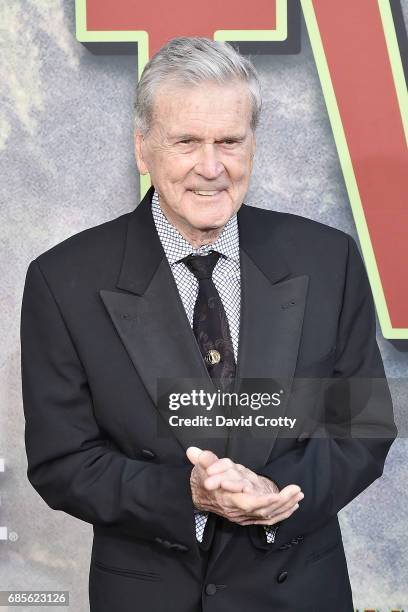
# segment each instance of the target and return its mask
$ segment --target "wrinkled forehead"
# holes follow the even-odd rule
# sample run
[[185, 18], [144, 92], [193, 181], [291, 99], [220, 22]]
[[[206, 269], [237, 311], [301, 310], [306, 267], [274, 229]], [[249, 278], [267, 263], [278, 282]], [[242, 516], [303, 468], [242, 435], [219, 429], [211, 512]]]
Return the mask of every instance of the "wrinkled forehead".
[[156, 126], [170, 136], [185, 130], [195, 130], [199, 133], [216, 131], [231, 130], [244, 132], [250, 129], [252, 106], [249, 88], [245, 82], [234, 79], [221, 84], [213, 81], [206, 81], [196, 84], [174, 82], [170, 80], [164, 80], [154, 91], [151, 113], [151, 127]]

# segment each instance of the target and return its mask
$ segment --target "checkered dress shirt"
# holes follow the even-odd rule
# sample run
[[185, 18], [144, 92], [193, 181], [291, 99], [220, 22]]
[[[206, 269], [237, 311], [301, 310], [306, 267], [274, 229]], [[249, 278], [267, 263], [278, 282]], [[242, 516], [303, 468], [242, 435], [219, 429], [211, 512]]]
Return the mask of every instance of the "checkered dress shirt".
[[[194, 275], [181, 260], [189, 254], [200, 255], [207, 255], [212, 249], [222, 254], [215, 266], [212, 277], [223, 304], [228, 319], [234, 351], [235, 360], [237, 362], [239, 334], [241, 293], [240, 288], [240, 268], [238, 223], [236, 213], [231, 217], [214, 243], [200, 246], [198, 249], [194, 249], [168, 220], [161, 209], [157, 192], [155, 190], [152, 199], [152, 212], [155, 225], [162, 245], [173, 274], [190, 326], [193, 326], [194, 307], [198, 293], [198, 281]], [[201, 543], [208, 516], [208, 512], [195, 511], [196, 537]], [[277, 526], [264, 526], [268, 543], [274, 543]]]

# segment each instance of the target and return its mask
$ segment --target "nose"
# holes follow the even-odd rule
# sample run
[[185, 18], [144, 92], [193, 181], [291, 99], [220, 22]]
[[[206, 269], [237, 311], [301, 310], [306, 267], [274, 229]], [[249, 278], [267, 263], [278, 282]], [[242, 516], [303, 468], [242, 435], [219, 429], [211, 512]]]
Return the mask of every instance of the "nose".
[[207, 179], [216, 179], [224, 172], [224, 165], [218, 160], [216, 146], [211, 143], [203, 143], [200, 148], [199, 159], [195, 166], [195, 169], [197, 173]]

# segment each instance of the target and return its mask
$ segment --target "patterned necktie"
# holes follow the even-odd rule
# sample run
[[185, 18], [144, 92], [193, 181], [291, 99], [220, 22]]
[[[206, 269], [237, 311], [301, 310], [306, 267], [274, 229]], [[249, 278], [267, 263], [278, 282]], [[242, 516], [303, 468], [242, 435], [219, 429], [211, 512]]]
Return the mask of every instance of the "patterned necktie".
[[201, 352], [211, 378], [218, 379], [214, 381], [216, 387], [220, 387], [224, 391], [231, 390], [236, 368], [233, 348], [227, 316], [219, 294], [212, 279], [212, 272], [221, 254], [212, 250], [208, 255], [189, 255], [182, 260], [199, 281], [199, 289], [194, 309], [193, 322], [193, 330]]

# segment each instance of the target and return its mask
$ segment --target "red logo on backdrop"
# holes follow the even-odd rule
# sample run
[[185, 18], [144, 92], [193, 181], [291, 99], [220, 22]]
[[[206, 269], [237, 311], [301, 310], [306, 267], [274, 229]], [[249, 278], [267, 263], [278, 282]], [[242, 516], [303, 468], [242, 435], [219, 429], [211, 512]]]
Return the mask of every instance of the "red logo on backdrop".
[[[148, 33], [150, 58], [168, 39], [181, 35], [202, 36], [213, 38], [215, 32], [220, 30], [251, 31], [277, 31], [279, 5], [284, 7], [282, 18], [286, 20], [286, 4], [275, 0], [252, 0], [251, 5], [230, 0], [208, 0], [204, 1], [181, 0], [171, 3], [165, 0], [158, 0], [154, 2], [143, 2], [131, 0], [87, 0], [86, 5], [87, 29], [95, 31], [144, 31]], [[257, 40], [255, 33], [252, 40]]]
[[121, 44], [138, 43], [139, 75], [149, 57], [170, 38], [182, 35], [196, 35], [238, 42], [241, 52], [254, 51], [272, 53], [296, 53], [300, 43], [299, 16], [303, 13], [315, 58], [348, 194], [384, 337], [394, 339], [408, 339], [408, 286], [406, 269], [408, 261], [408, 206], [407, 187], [408, 165], [407, 137], [408, 127], [408, 96], [400, 49], [407, 42], [400, 2], [385, 0], [344, 0], [340, 3], [328, 0], [253, 0], [249, 3], [238, 3], [232, 0], [197, 2], [190, 0], [179, 0], [170, 5], [164, 0], [153, 0], [148, 3], [130, 0], [77, 0], [77, 39], [84, 43]]

